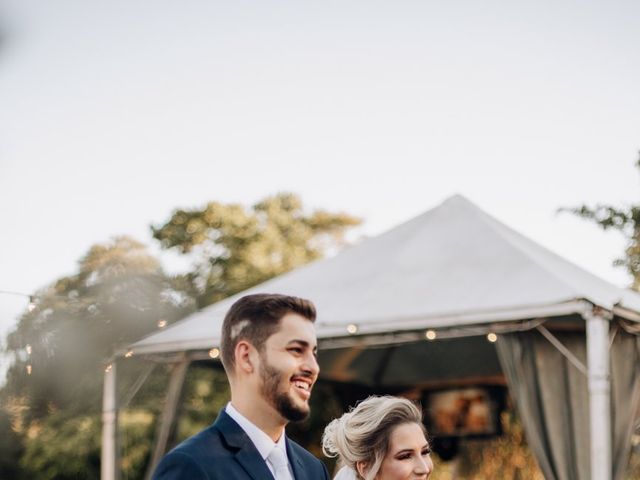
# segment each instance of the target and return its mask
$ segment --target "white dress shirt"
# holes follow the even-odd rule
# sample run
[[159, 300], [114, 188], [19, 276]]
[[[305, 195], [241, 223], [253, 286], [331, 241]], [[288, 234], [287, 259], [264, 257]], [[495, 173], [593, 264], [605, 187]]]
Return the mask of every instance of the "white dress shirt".
[[236, 409], [235, 409], [230, 401], [225, 408], [226, 413], [237, 423], [247, 435], [253, 443], [264, 461], [273, 475], [275, 476], [275, 472], [271, 464], [267, 459], [273, 448], [277, 445], [283, 450], [287, 459], [288, 467], [292, 478], [294, 478], [290, 463], [288, 458], [286, 446], [286, 438], [283, 428], [283, 433], [276, 443], [263, 431], [249, 420]]

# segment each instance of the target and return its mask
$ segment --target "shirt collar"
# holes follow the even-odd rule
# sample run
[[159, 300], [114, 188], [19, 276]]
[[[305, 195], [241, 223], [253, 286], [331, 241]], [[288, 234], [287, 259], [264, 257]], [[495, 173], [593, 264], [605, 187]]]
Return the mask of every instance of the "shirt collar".
[[229, 402], [225, 408], [226, 413], [237, 423], [247, 435], [253, 443], [263, 459], [266, 460], [266, 459], [275, 445], [280, 446], [283, 450], [288, 458], [286, 447], [286, 435], [283, 433], [276, 443], [263, 431], [244, 416]]

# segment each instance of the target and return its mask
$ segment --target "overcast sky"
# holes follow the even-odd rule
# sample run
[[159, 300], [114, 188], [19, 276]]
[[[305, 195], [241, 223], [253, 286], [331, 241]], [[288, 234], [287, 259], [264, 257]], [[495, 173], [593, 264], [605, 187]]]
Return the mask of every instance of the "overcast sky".
[[[347, 211], [366, 219], [363, 235], [377, 234], [460, 193], [503, 222], [601, 277], [624, 287], [630, 280], [610, 263], [624, 249], [623, 239], [572, 217], [555, 213], [558, 207], [601, 202], [624, 206], [638, 201], [639, 174], [633, 166], [640, 146], [640, 28], [640, 1], [456, 1], [265, 1], [3, 0], [0, 11], [0, 289], [29, 293], [76, 269], [76, 262], [92, 244], [125, 233], [151, 244], [149, 225], [166, 221], [174, 207], [199, 207], [211, 200], [249, 204], [281, 190], [298, 192], [308, 206]], [[11, 327], [27, 300], [0, 294], [0, 333]]]

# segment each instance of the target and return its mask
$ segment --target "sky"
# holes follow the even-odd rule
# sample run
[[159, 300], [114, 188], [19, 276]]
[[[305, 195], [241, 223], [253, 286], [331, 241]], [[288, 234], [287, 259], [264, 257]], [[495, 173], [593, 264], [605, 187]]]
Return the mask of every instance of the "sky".
[[[30, 293], [75, 270], [78, 260], [91, 245], [121, 234], [132, 235], [158, 252], [148, 226], [164, 223], [175, 208], [197, 208], [212, 200], [250, 204], [279, 191], [298, 192], [307, 206], [351, 213], [365, 219], [359, 235], [375, 235], [433, 207], [453, 194], [462, 194], [490, 214], [553, 251], [617, 285], [628, 286], [629, 277], [610, 263], [624, 251], [624, 239], [570, 215], [556, 213], [559, 207], [601, 203], [624, 207], [637, 202], [640, 173], [634, 166], [640, 147], [639, 1], [470, 1], [447, 2], [396, 0], [306, 1], [126, 0], [3, 0], [0, 8], [0, 290]], [[28, 302], [24, 297], [0, 294], [0, 338], [10, 329]], [[168, 270], [179, 268], [174, 256], [163, 254]]]

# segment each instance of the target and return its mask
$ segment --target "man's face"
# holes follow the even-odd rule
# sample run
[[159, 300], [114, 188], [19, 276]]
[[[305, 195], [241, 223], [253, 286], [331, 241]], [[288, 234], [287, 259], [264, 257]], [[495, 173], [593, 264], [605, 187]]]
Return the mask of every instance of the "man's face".
[[260, 354], [261, 363], [260, 368], [260, 393], [269, 404], [287, 421], [300, 421], [307, 417], [310, 411], [309, 402], [311, 391], [319, 372], [319, 368], [316, 357], [317, 351], [317, 344], [314, 326], [312, 322], [299, 315], [291, 313], [286, 315], [281, 319], [279, 330], [268, 338]]

